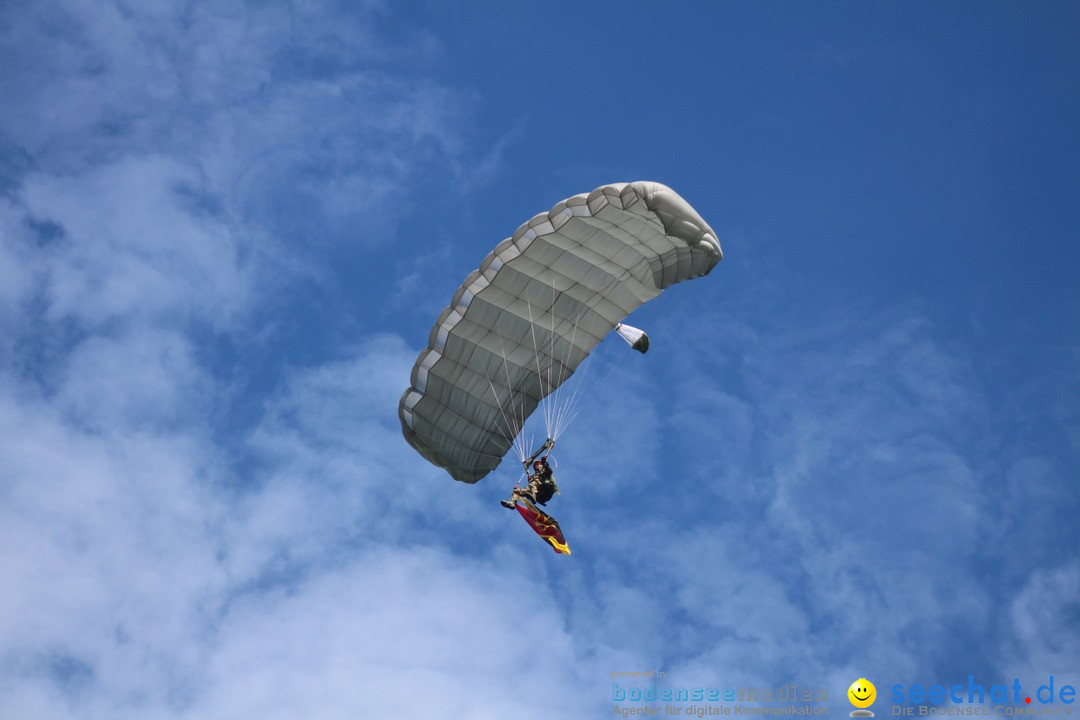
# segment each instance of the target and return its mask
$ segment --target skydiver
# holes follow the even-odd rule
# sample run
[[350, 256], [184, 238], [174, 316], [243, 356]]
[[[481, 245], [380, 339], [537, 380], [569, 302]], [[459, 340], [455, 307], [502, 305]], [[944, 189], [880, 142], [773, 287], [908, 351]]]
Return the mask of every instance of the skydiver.
[[[530, 458], [532, 462], [532, 473], [527, 473], [528, 485], [525, 489], [515, 486], [510, 499], [501, 501], [502, 505], [509, 509], [514, 509], [519, 499], [524, 498], [540, 505], [545, 505], [559, 491], [553, 476], [553, 471], [546, 457], [555, 443], [549, 439], [539, 451]], [[529, 460], [525, 460], [525, 467], [529, 468]]]

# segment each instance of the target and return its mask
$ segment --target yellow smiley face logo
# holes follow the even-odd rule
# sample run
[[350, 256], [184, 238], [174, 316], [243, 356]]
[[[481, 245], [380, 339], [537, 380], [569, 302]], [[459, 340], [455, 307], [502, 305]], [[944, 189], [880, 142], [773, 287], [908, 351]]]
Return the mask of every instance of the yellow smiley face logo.
[[876, 688], [872, 683], [864, 678], [860, 678], [849, 687], [848, 692], [848, 696], [851, 703], [858, 708], [866, 708], [873, 704], [876, 697]]

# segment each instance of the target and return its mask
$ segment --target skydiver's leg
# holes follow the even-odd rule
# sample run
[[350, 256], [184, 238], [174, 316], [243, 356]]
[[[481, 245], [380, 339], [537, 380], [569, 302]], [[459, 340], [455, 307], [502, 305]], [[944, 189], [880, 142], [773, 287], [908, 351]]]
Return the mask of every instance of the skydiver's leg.
[[505, 507], [512, 509], [515, 507], [519, 499], [523, 497], [528, 497], [527, 491], [523, 490], [519, 487], [515, 487], [512, 492], [510, 499], [508, 500], [501, 501], [501, 504]]
[[524, 489], [519, 487], [515, 487], [509, 500], [500, 502], [503, 506], [512, 509], [521, 498], [527, 499], [531, 502], [535, 502], [536, 493], [539, 487], [539, 480], [535, 479], [530, 479], [528, 487]]

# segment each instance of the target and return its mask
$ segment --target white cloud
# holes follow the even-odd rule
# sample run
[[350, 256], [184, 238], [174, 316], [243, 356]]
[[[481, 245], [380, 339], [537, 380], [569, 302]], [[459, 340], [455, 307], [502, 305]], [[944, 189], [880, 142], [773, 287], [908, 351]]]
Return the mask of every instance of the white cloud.
[[5, 401], [1, 410], [4, 440], [0, 447], [5, 474], [0, 565], [4, 579], [1, 664], [14, 686], [4, 696], [5, 713], [27, 711], [48, 696], [52, 706], [44, 716], [59, 716], [67, 704], [118, 711], [140, 696], [144, 705], [159, 704], [174, 682], [197, 672], [206, 603], [224, 580], [216, 556], [213, 527], [221, 522], [220, 505], [197, 478], [206, 477], [214, 462], [201, 444], [181, 435], [158, 439], [84, 433], [70, 428], [43, 405]]
[[[224, 492], [232, 480], [222, 466], [225, 455], [193, 423], [156, 438], [118, 421], [88, 434], [42, 403], [4, 402], [0, 458], [9, 475], [2, 506], [0, 567], [6, 580], [0, 619], [0, 663], [13, 684], [0, 701], [4, 713], [40, 712], [47, 716], [115, 717], [228, 716], [249, 711], [282, 718], [304, 710], [332, 718], [389, 712], [434, 713], [449, 706], [464, 717], [529, 716], [533, 702], [522, 698], [522, 687], [540, 683], [563, 689], [563, 698], [552, 705], [570, 716], [591, 699], [575, 675], [580, 650], [566, 634], [558, 604], [525, 561], [518, 543], [492, 542], [505, 516], [478, 510], [475, 490], [448, 481], [403, 445], [389, 399], [409, 353], [397, 339], [382, 337], [361, 350], [357, 360], [299, 373], [275, 401], [257, 438], [259, 465], [245, 477], [252, 484]], [[472, 560], [450, 550], [453, 533], [477, 532]], [[415, 526], [425, 516], [433, 534]], [[514, 540], [533, 539], [523, 530]]]
[[35, 175], [27, 179], [22, 192], [24, 203], [17, 211], [25, 218], [52, 223], [59, 235], [36, 253], [29, 266], [44, 282], [45, 321], [56, 322], [72, 318], [96, 330], [113, 321], [181, 323], [195, 319], [213, 326], [227, 327], [249, 301], [251, 280], [240, 263], [241, 244], [226, 223], [189, 207], [181, 188], [199, 185], [198, 175], [190, 168], [165, 157], [126, 159], [76, 176]]
[[575, 651], [546, 592], [538, 592], [525, 567], [510, 563], [499, 573], [487, 562], [469, 562], [444, 551], [416, 548], [397, 550], [377, 545], [361, 549], [338, 571], [322, 575], [292, 594], [236, 602], [210, 667], [215, 682], [198, 711], [219, 717], [253, 712], [266, 717], [294, 717], [319, 708], [320, 717], [418, 716], [447, 713], [462, 717], [536, 717], [532, 700], [539, 687], [559, 687], [560, 694], [549, 699], [551, 713], [576, 712]]
[[202, 425], [214, 407], [219, 388], [209, 374], [199, 366], [194, 349], [181, 333], [140, 329], [115, 338], [91, 337], [74, 348], [66, 358], [61, 376], [57, 380], [54, 401], [65, 417], [79, 425], [99, 431], [120, 432], [157, 432]]
[[[0, 37], [0, 58], [20, 72], [5, 74], [0, 91], [10, 104], [0, 124], [3, 139], [26, 152], [39, 172], [79, 177], [89, 167], [124, 164], [124, 159], [169, 158], [197, 176], [194, 186], [235, 222], [273, 234], [288, 233], [308, 243], [373, 245], [388, 243], [399, 220], [413, 209], [407, 188], [435, 173], [457, 174], [462, 145], [460, 130], [472, 103], [467, 91], [451, 90], [427, 80], [418, 72], [437, 52], [429, 36], [419, 31], [391, 43], [379, 29], [379, 9], [352, 3], [335, 8], [290, 4], [187, 6], [181, 3], [157, 3], [153, 7], [70, 3], [9, 9], [8, 31]], [[109, 197], [124, 192], [103, 187]]]
[[[332, 667], [356, 667], [354, 644], [335, 645], [338, 629], [372, 635], [362, 669], [393, 649], [418, 658], [395, 697], [376, 684], [360, 702], [425, 701], [404, 684], [427, 677], [449, 692], [455, 688], [461, 652], [411, 629], [408, 601], [415, 594], [413, 611], [438, 620], [418, 629], [463, 638], [478, 627], [454, 626], [458, 613], [424, 587], [466, 595], [478, 623], [531, 602], [520, 571], [502, 606], [490, 607], [447, 553], [422, 549], [454, 530], [489, 538], [493, 525], [467, 526], [468, 499], [411, 541], [408, 523], [431, 511], [434, 470], [415, 457], [401, 440], [393, 410], [410, 355], [396, 338], [372, 337], [356, 361], [288, 372], [289, 349], [274, 346], [265, 322], [302, 280], [330, 275], [313, 251], [343, 242], [382, 243], [409, 207], [409, 186], [427, 167], [451, 165], [459, 143], [460, 95], [409, 74], [380, 68], [380, 61], [432, 52], [424, 38], [392, 47], [380, 39], [366, 8], [344, 17], [310, 8], [69, 5], [7, 8], [0, 50], [7, 68], [0, 90], [8, 103], [0, 140], [30, 157], [0, 207], [0, 312], [3, 329], [0, 549], [0, 714], [39, 717], [168, 717], [199, 709], [206, 718], [286, 700], [244, 694], [260, 684], [286, 689], [296, 663], [273, 655], [287, 637], [304, 661], [332, 650], [316, 672], [344, 692], [348, 677], [333, 678]], [[271, 370], [294, 377], [268, 401], [265, 418], [253, 433], [222, 425], [253, 357], [280, 352]], [[375, 619], [356, 616], [357, 587], [391, 587]], [[398, 554], [416, 573], [383, 579], [400, 563], [376, 563], [382, 553]], [[311, 684], [300, 705], [326, 709], [332, 700]], [[391, 543], [418, 543], [416, 551], [377, 550], [382, 535]], [[443, 559], [449, 566], [442, 581], [430, 576]], [[461, 694], [456, 702], [475, 709], [477, 701]], [[438, 495], [453, 491], [440, 477]], [[307, 604], [326, 611], [313, 618]]]
[[1080, 668], [1077, 649], [1080, 645], [1080, 630], [1075, 621], [1080, 604], [1080, 563], [1074, 555], [1063, 559], [1058, 566], [1035, 569], [1008, 606], [1009, 638], [1001, 664], [1002, 669], [1016, 676], [1044, 682], [1053, 674], [1056, 682], [1055, 692], [1070, 681], [1075, 688], [1080, 680]]

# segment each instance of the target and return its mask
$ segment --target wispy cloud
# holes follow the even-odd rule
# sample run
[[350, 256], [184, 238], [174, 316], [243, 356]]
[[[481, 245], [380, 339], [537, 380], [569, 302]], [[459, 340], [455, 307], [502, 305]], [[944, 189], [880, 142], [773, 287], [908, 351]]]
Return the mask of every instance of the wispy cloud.
[[[898, 308], [865, 316], [836, 312], [808, 328], [791, 327], [775, 315], [752, 311], [704, 326], [698, 315], [661, 320], [658, 334], [679, 347], [655, 343], [644, 361], [648, 382], [625, 385], [589, 411], [584, 446], [609, 448], [612, 439], [652, 435], [656, 443], [634, 441], [618, 460], [567, 469], [587, 498], [602, 490], [609, 508], [569, 514], [564, 524], [579, 528], [579, 539], [620, 569], [602, 582], [609, 598], [634, 597], [632, 602], [605, 605], [594, 627], [632, 623], [637, 647], [702, 683], [777, 684], [777, 678], [828, 680], [841, 689], [857, 677], [874, 674], [912, 683], [953, 673], [1020, 673], [1010, 663], [991, 661], [1001, 650], [999, 637], [971, 633], [972, 624], [1020, 622], [1038, 660], [1025, 669], [1072, 668], [1063, 645], [1044, 643], [1030, 618], [1035, 606], [1059, 614], [1071, 576], [1067, 556], [1041, 551], [1026, 554], [1027, 567], [1016, 573], [1010, 547], [1063, 548], [1072, 502], [1064, 474], [1037, 463], [1011, 471], [1003, 462], [994, 415], [1012, 400], [984, 382], [972, 347], [943, 337], [916, 309]], [[609, 417], [647, 397], [652, 410]], [[1009, 500], [994, 490], [1003, 483], [1012, 488]]]
[[[4, 329], [0, 457], [3, 474], [0, 636], [4, 712], [39, 717], [181, 715], [198, 706], [210, 717], [264, 702], [242, 696], [231, 663], [235, 648], [254, 648], [261, 659], [260, 684], [296, 669], [295, 662], [277, 665], [250, 633], [262, 616], [290, 622], [302, 638], [304, 596], [316, 603], [344, 563], [351, 592], [375, 581], [349, 581], [357, 549], [378, 539], [390, 465], [404, 454], [392, 409], [405, 363], [400, 342], [378, 339], [353, 365], [298, 372], [255, 425], [224, 426], [249, 363], [261, 352], [281, 352], [277, 371], [287, 374], [287, 352], [268, 350], [266, 326], [291, 289], [327, 270], [308, 252], [342, 243], [385, 244], [408, 205], [406, 189], [423, 169], [446, 164], [461, 149], [455, 127], [466, 103], [406, 68], [432, 51], [423, 38], [390, 46], [373, 27], [379, 12], [352, 6], [345, 15], [285, 5], [225, 10], [174, 5], [134, 8], [70, 5], [6, 7], [0, 49], [6, 110], [0, 123], [5, 179], [0, 214], [0, 317]], [[351, 408], [387, 409], [357, 426]], [[354, 612], [356, 606], [339, 604], [334, 623]], [[387, 648], [381, 641], [370, 649], [368, 663]], [[374, 632], [379, 626], [366, 619], [354, 628]], [[345, 403], [342, 386], [358, 394]], [[321, 417], [333, 405], [342, 415]], [[390, 594], [387, 612], [401, 599]]]

